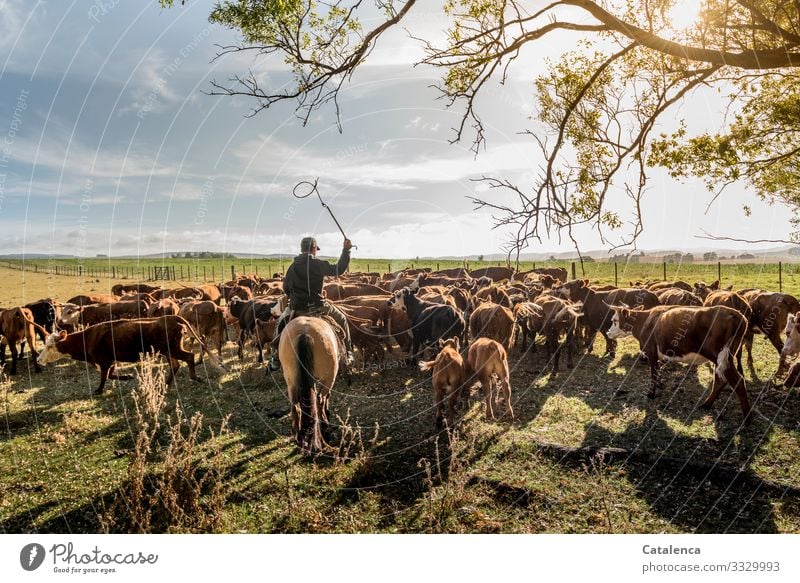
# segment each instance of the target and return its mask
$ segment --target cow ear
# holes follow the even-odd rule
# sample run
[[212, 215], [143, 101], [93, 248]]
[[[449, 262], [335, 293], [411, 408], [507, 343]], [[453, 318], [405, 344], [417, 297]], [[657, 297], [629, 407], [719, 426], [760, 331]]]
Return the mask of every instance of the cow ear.
[[63, 340], [64, 339], [67, 337], [67, 333], [65, 330], [61, 330], [60, 332], [59, 330], [59, 339]]
[[454, 335], [453, 339], [455, 346], [456, 351], [460, 351], [460, 342], [458, 337]]
[[441, 349], [444, 347], [444, 340], [440, 338], [437, 342], [438, 348]]

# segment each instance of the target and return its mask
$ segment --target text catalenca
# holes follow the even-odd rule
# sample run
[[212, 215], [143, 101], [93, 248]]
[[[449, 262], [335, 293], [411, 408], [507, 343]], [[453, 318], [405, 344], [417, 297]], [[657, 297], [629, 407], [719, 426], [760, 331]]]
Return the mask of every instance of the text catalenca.
[[652, 546], [647, 544], [642, 547], [642, 552], [645, 554], [700, 554], [700, 548], [694, 547], [676, 547], [671, 545], [667, 546]]

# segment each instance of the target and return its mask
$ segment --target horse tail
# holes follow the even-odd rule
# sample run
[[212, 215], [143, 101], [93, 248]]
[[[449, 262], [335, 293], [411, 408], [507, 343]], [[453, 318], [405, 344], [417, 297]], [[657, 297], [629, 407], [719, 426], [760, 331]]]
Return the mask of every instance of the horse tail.
[[296, 357], [300, 395], [301, 419], [299, 435], [305, 435], [310, 420], [313, 433], [314, 446], [318, 446], [319, 428], [316, 422], [312, 394], [316, 381], [313, 375], [313, 339], [307, 334], [301, 334], [297, 340], [296, 349]]

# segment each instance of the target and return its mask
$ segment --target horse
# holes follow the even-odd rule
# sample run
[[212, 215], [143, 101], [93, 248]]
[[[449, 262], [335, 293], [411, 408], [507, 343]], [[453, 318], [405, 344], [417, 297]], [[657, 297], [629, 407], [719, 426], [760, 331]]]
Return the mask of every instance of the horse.
[[342, 349], [339, 338], [328, 321], [319, 317], [298, 316], [287, 324], [280, 337], [278, 353], [291, 406], [292, 431], [298, 447], [309, 452], [322, 451], [327, 447], [326, 441], [329, 437], [329, 409], [330, 393], [337, 376]]

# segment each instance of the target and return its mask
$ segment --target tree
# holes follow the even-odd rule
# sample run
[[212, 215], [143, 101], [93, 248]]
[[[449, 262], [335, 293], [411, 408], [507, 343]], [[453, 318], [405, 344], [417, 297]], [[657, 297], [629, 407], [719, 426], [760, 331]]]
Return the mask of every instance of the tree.
[[484, 255], [479, 255], [478, 254], [477, 259], [479, 262], [483, 262], [484, 260]]
[[718, 257], [716, 252], [705, 252], [703, 255], [703, 260], [707, 262], [717, 261]]
[[[442, 70], [439, 88], [448, 106], [460, 107], [462, 116], [455, 128], [454, 142], [469, 136], [476, 154], [486, 144], [478, 97], [491, 83], [503, 82], [520, 53], [557, 37], [562, 45], [567, 31], [573, 44], [535, 82], [538, 125], [526, 131], [542, 151], [544, 164], [533, 184], [515, 184], [502, 177], [482, 177], [490, 186], [513, 192], [515, 204], [501, 204], [489, 198], [473, 198], [475, 205], [492, 209], [498, 223], [514, 227], [515, 236], [508, 250], [516, 255], [532, 241], [554, 233], [567, 235], [578, 248], [573, 234], [576, 225], [590, 224], [612, 248], [634, 244], [643, 227], [640, 204], [652, 166], [664, 166], [676, 177], [700, 175], [715, 192], [742, 179], [762, 198], [800, 207], [800, 78], [800, 3], [796, 0], [703, 0], [695, 22], [681, 28], [674, 17], [691, 9], [686, 0], [557, 0], [546, 4], [509, 0], [444, 0], [451, 23], [443, 46], [419, 38], [427, 53], [422, 62]], [[250, 70], [223, 83], [214, 81], [211, 93], [253, 98], [253, 115], [280, 101], [292, 100], [304, 124], [317, 109], [332, 104], [338, 122], [340, 89], [367, 58], [384, 32], [402, 23], [420, 0], [219, 0], [209, 19], [241, 33], [241, 44], [221, 48], [221, 53], [281, 54], [295, 78], [291, 87], [275, 90], [261, 85], [258, 73]], [[674, 119], [676, 106], [702, 88], [717, 89], [727, 102], [729, 113], [718, 132], [694, 134], [686, 124], [654, 136], [661, 119]], [[631, 201], [626, 213], [609, 208], [608, 196], [619, 188]], [[363, 30], [360, 18], [376, 7], [384, 13], [382, 23], [368, 31]]]

